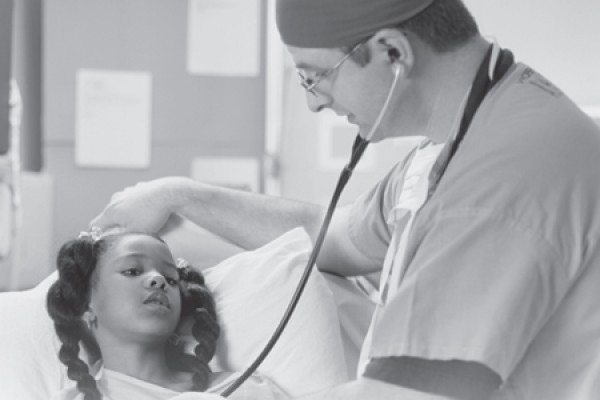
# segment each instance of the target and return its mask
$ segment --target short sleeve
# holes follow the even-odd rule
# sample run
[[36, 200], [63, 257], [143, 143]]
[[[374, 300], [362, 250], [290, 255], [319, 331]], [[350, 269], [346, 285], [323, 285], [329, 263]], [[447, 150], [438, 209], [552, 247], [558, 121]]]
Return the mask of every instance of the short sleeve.
[[466, 209], [446, 213], [440, 216], [414, 241], [419, 243], [410, 255], [407, 272], [377, 319], [373, 334], [373, 345], [369, 359], [393, 356], [409, 356], [430, 359], [446, 360], [455, 359], [479, 362], [494, 370], [505, 380], [520, 360], [530, 342], [545, 323], [566, 292], [569, 280], [553, 247], [541, 237], [530, 231], [522, 229], [516, 222], [495, 217], [483, 211]]
[[385, 177], [369, 190], [356, 199], [351, 207], [349, 224], [350, 228], [350, 237], [355, 247], [368, 258], [382, 264], [390, 242], [392, 233], [391, 229], [387, 222], [388, 215], [394, 206], [401, 192], [408, 162], [413, 155], [414, 150], [401, 162], [397, 164], [387, 173]]

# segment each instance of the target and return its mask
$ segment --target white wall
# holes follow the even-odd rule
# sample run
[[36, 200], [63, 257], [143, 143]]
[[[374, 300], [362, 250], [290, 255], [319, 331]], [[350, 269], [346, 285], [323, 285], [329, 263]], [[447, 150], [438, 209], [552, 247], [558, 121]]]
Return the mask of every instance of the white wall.
[[[54, 179], [52, 251], [57, 251], [60, 245], [83, 229], [108, 201], [113, 193], [138, 182], [169, 175], [190, 175], [194, 157], [235, 157], [262, 158], [264, 145], [264, 99], [265, 73], [262, 61], [263, 36], [260, 45], [261, 70], [259, 75], [251, 77], [192, 75], [186, 72], [188, 0], [45, 0], [43, 18], [43, 46], [44, 168]], [[102, 168], [80, 167], [75, 161], [76, 76], [79, 69], [92, 69], [118, 71], [143, 71], [152, 74], [151, 160], [149, 168]]]
[[501, 45], [512, 50], [517, 60], [524, 62], [552, 81], [582, 107], [600, 106], [600, 0], [504, 0], [500, 1], [480, 0], [464, 0], [478, 22], [481, 31], [495, 36]]

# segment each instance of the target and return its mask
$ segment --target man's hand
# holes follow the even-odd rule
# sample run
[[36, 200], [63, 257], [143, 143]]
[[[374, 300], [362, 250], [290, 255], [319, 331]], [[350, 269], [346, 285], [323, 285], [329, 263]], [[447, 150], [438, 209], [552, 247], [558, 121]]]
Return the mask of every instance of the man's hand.
[[186, 178], [160, 178], [147, 182], [142, 182], [114, 194], [111, 198], [109, 203], [100, 214], [90, 222], [90, 228], [97, 227], [104, 232], [139, 232], [156, 233], [163, 227], [174, 209], [174, 195], [172, 191], [179, 181]]

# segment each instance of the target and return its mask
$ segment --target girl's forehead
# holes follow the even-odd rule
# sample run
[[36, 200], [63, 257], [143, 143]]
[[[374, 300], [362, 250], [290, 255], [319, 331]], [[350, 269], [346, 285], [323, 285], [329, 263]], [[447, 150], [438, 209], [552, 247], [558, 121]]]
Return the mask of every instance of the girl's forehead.
[[167, 245], [159, 239], [148, 235], [140, 234], [129, 234], [113, 239], [102, 256], [105, 262], [126, 257], [135, 257], [135, 256], [173, 262], [173, 258]]

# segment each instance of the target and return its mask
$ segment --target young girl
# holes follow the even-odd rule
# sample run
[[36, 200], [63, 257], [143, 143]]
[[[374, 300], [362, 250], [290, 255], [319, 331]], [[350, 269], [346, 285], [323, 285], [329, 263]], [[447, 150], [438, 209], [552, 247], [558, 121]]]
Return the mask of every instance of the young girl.
[[[67, 366], [67, 376], [77, 384], [62, 391], [54, 398], [62, 400], [133, 399], [173, 399], [185, 392], [221, 392], [224, 386], [218, 384], [221, 375], [211, 373], [208, 363], [214, 354], [220, 330], [216, 317], [214, 301], [206, 287], [202, 275], [188, 267], [177, 267], [167, 245], [157, 236], [130, 233], [104, 236], [85, 234], [62, 245], [57, 260], [59, 278], [48, 291], [47, 307], [62, 345], [59, 351], [59, 359]], [[197, 342], [193, 354], [188, 354], [175, 335], [178, 323], [193, 318], [192, 334]], [[263, 398], [279, 398], [280, 392], [269, 383], [256, 378], [248, 382], [259, 390], [251, 395], [259, 395]], [[88, 363], [80, 356], [80, 343], [86, 351]], [[198, 399], [217, 396], [204, 393]], [[190, 398], [191, 393], [185, 393], [185, 399]]]

